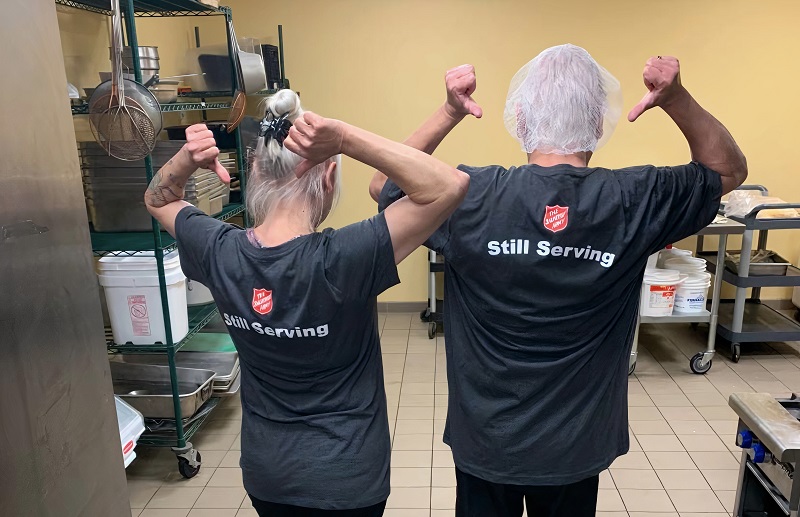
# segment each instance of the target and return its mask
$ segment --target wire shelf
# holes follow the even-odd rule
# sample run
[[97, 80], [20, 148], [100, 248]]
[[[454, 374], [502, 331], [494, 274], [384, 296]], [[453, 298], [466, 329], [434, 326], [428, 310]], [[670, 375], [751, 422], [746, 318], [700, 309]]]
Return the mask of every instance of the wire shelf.
[[[188, 307], [189, 331], [185, 337], [179, 342], [172, 346], [176, 353], [195, 335], [212, 320], [217, 313], [217, 308], [214, 302], [205, 305]], [[106, 327], [107, 346], [109, 351], [114, 353], [131, 354], [140, 354], [165, 353], [171, 346], [161, 343], [139, 345], [128, 343], [122, 344], [114, 343], [111, 337], [111, 329]]]
[[[206, 5], [194, 0], [133, 0], [135, 16], [153, 17], [196, 16], [209, 16], [229, 14], [231, 10], [227, 7], [214, 7]], [[109, 16], [111, 15], [110, 0], [54, 0], [57, 4]], [[121, 4], [127, 4], [128, 0], [122, 0]]]
[[[211, 103], [203, 102], [182, 102], [166, 104], [160, 104], [161, 113], [174, 112], [197, 111], [205, 110], [228, 109], [231, 107], [231, 102], [215, 102]], [[89, 114], [89, 106], [88, 102], [77, 106], [72, 106], [71, 110], [73, 115], [85, 115]]]
[[[146, 431], [137, 441], [137, 445], [161, 447], [171, 447], [175, 445], [177, 437], [175, 432], [158, 434]], [[210, 407], [208, 412], [190, 424], [184, 427], [184, 432], [185, 440], [189, 441], [213, 412], [213, 410], [223, 399], [211, 397], [204, 405], [204, 407]]]

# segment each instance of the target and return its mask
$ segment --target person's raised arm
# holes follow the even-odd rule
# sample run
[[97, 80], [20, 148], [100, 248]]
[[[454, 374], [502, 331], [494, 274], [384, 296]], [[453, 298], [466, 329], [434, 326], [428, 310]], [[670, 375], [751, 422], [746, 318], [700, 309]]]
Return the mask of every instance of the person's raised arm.
[[190, 204], [183, 201], [185, 185], [193, 173], [199, 168], [208, 168], [215, 171], [221, 180], [228, 184], [231, 180], [228, 173], [218, 160], [219, 150], [216, 145], [212, 132], [203, 124], [196, 124], [186, 129], [186, 136], [187, 142], [175, 156], [156, 173], [146, 190], [144, 196], [145, 205], [152, 216], [174, 237], [175, 233], [175, 220], [180, 210]]
[[304, 158], [295, 171], [299, 177], [316, 165], [337, 154], [341, 153], [382, 171], [406, 193], [406, 197], [395, 203], [384, 211], [393, 247], [396, 264], [400, 262], [424, 242], [447, 218], [463, 199], [468, 190], [469, 178], [466, 174], [422, 152], [400, 143], [391, 141], [340, 121], [324, 118], [308, 111], [296, 120], [283, 144], [286, 148]]
[[[447, 94], [447, 101], [434, 112], [416, 131], [403, 142], [406, 145], [431, 155], [445, 137], [469, 114], [481, 119], [483, 113], [481, 108], [471, 97], [476, 88], [476, 79], [475, 70], [472, 65], [462, 65], [446, 72], [445, 79]], [[377, 169], [369, 185], [369, 194], [377, 203], [388, 176]]]
[[687, 139], [693, 160], [699, 162], [721, 175], [723, 196], [741, 185], [747, 177], [747, 165], [745, 157], [728, 130], [714, 117], [701, 106], [681, 84], [679, 62], [676, 58], [668, 56], [659, 56], [648, 60], [643, 73], [644, 82], [649, 91], [639, 103], [629, 113], [628, 120], [633, 122], [645, 111], [659, 105], [672, 119]]

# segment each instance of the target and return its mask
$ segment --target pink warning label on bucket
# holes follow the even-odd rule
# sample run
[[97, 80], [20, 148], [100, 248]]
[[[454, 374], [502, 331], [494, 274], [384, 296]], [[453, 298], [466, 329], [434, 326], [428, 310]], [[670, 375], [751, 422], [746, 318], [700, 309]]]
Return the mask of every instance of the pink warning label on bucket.
[[127, 297], [133, 334], [136, 336], [151, 336], [149, 316], [146, 299], [145, 295], [131, 295]]

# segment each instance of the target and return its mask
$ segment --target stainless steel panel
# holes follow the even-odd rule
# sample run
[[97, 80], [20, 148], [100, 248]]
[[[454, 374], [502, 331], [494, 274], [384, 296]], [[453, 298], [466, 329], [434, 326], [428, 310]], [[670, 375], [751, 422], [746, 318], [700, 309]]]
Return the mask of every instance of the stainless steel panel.
[[0, 309], [0, 515], [12, 517], [119, 517], [131, 515], [103, 332], [97, 281], [94, 275], [73, 124], [69, 104], [54, 1], [50, 0], [7, 0], [0, 18], [0, 50], [6, 63], [14, 62], [14, 74], [0, 74], [0, 96], [7, 122], [0, 127], [0, 288], [3, 297]]
[[770, 394], [758, 393], [733, 393], [729, 399], [729, 406], [739, 415], [740, 419], [779, 461], [790, 463], [800, 461], [800, 422]]

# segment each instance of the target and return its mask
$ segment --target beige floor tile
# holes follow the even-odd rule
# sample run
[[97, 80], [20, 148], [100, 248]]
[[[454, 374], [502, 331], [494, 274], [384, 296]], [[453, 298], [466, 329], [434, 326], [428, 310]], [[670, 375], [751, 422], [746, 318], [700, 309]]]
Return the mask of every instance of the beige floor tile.
[[220, 419], [208, 421], [203, 427], [203, 433], [228, 434], [237, 434], [241, 432], [241, 427], [242, 425], [241, 418], [237, 419]]
[[431, 509], [441, 509], [454, 510], [455, 508], [456, 494], [456, 487], [433, 487], [431, 490]]
[[629, 393], [628, 398], [628, 407], [651, 407], [655, 405], [650, 397], [646, 393], [634, 394]]
[[[240, 458], [241, 452], [237, 450], [231, 450], [226, 452], [222, 460], [219, 465], [219, 467], [226, 468], [238, 468], [240, 465]], [[205, 453], [203, 453], [203, 464], [205, 467]]]
[[234, 440], [234, 441], [229, 450], [241, 450], [241, 434], [238, 434]]
[[629, 430], [629, 451], [635, 452], [639, 452], [642, 451], [641, 445], [640, 445], [633, 432]]
[[[189, 479], [184, 478], [177, 469], [171, 470], [163, 479], [162, 486], [179, 487], [199, 487], [201, 488], [206, 486], [216, 471], [216, 468], [205, 466], [205, 453], [202, 456], [202, 466], [199, 472], [193, 477]], [[210, 452], [223, 452], [221, 451], [207, 451]]]
[[678, 512], [629, 512], [628, 515], [630, 517], [678, 517]]
[[637, 439], [643, 451], [648, 452], [677, 451], [681, 451], [685, 450], [683, 446], [676, 436], [672, 435], [637, 435]]
[[431, 486], [431, 469], [427, 467], [403, 468], [397, 468], [395, 467], [391, 469], [391, 487], [427, 487]]
[[706, 489], [710, 487], [699, 470], [693, 469], [687, 469], [665, 470], [656, 470], [656, 472], [664, 488], [668, 490], [673, 489]]
[[689, 407], [693, 405], [683, 392], [678, 394], [651, 394], [650, 396], [655, 405], [660, 408], [669, 407]]
[[690, 452], [692, 459], [699, 469], [704, 470], [734, 469], [738, 469], [739, 465], [738, 463], [729, 452]]
[[428, 419], [432, 420], [434, 416], [434, 407], [399, 407], [397, 419], [400, 420], [413, 420]]
[[447, 383], [448, 382], [437, 382], [435, 383], [434, 384], [434, 388], [435, 394], [448, 394], [449, 392], [449, 387]]
[[621, 489], [619, 491], [626, 509], [629, 512], [674, 512], [675, 510], [665, 490], [647, 490]]
[[629, 469], [646, 470], [653, 469], [644, 452], [630, 452], [615, 459], [611, 467], [612, 471], [615, 469]]
[[670, 427], [672, 428], [676, 435], [713, 435], [716, 433], [706, 421], [687, 421], [677, 420], [669, 422]]
[[646, 453], [648, 459], [654, 469], [659, 470], [672, 470], [697, 469], [688, 452], [677, 452], [652, 452]]
[[143, 510], [141, 509], [131, 509], [131, 517], [139, 517], [139, 516]]
[[406, 468], [413, 467], [425, 467], [430, 468], [432, 464], [432, 451], [393, 451], [391, 454], [391, 463], [392, 467]]
[[456, 479], [455, 470], [450, 468], [437, 468], [432, 468], [432, 475], [431, 486], [436, 487], [456, 487]]
[[399, 451], [405, 450], [428, 451], [432, 450], [433, 434], [399, 434], [393, 439], [392, 449]]
[[663, 489], [662, 485], [658, 477], [654, 471], [649, 470], [614, 469], [611, 473], [615, 487], [618, 489]]
[[387, 342], [384, 338], [381, 338], [381, 350], [384, 355], [393, 354], [404, 355], [407, 350], [407, 341], [398, 342], [400, 341], [391, 341]]
[[435, 407], [434, 415], [434, 419], [446, 419], [447, 417], [447, 413], [448, 409], [446, 405], [442, 406]]
[[668, 490], [668, 495], [679, 512], [723, 512], [724, 508], [715, 495], [713, 491], [709, 489], [703, 490]]
[[691, 393], [687, 394], [687, 397], [695, 407], [708, 406], [727, 406], [728, 402], [727, 398], [722, 396], [719, 392], [713, 391], [715, 392], [695, 393]]
[[628, 412], [630, 421], [655, 421], [664, 420], [664, 418], [657, 408], [653, 407], [630, 407]]
[[237, 517], [259, 517], [255, 509], [249, 508], [248, 509], [242, 508], [237, 511], [236, 516]]
[[730, 469], [718, 470], [706, 469], [701, 471], [706, 480], [712, 489], [715, 490], [725, 491], [736, 490], [738, 482], [738, 477], [739, 473], [738, 469]]
[[433, 429], [434, 435], [441, 436], [443, 435], [446, 423], [446, 419], [434, 419], [433, 424]]
[[[385, 509], [383, 516], [386, 517], [428, 517], [431, 515], [427, 509]], [[452, 510], [450, 513], [452, 514]]]
[[610, 470], [605, 470], [600, 473], [599, 478], [599, 489], [613, 489], [617, 487], [614, 484], [613, 478], [612, 478]]
[[401, 487], [403, 488], [393, 488], [387, 502], [386, 509], [403, 508], [412, 509], [417, 508], [422, 509], [426, 509], [430, 508], [430, 501], [431, 491], [430, 487], [418, 488]]
[[725, 510], [729, 512], [733, 512], [734, 508], [736, 490], [732, 490], [730, 491], [714, 491], [717, 497], [725, 509]]
[[432, 466], [439, 468], [455, 468], [454, 465], [452, 454], [450, 451], [439, 451], [437, 450], [433, 452]]
[[596, 517], [629, 517], [628, 513], [623, 511], [619, 512], [601, 512], [599, 511], [595, 513]]
[[678, 435], [678, 438], [681, 442], [687, 451], [728, 451], [728, 447], [715, 435]]
[[714, 420], [738, 420], [738, 417], [734, 411], [728, 407], [718, 406], [708, 406], [706, 407], [699, 407], [698, 410], [705, 420], [709, 421]]
[[246, 493], [243, 487], [206, 487], [195, 504], [195, 508], [205, 509], [228, 508], [239, 508], [245, 498]]
[[189, 512], [188, 517], [236, 517], [239, 510], [237, 509], [194, 509]]
[[394, 431], [395, 435], [422, 434], [433, 434], [434, 432], [433, 423], [434, 421], [430, 419], [422, 419], [420, 420], [399, 420], [396, 422]]
[[240, 507], [242, 509], [252, 509], [253, 507], [251, 498], [248, 496], [246, 496], [243, 501]]
[[434, 400], [434, 404], [436, 407], [447, 406], [449, 401], [448, 399], [448, 395], [446, 394], [438, 394], [440, 395], [435, 395]]
[[722, 436], [727, 436], [732, 438], [736, 436], [738, 422], [735, 420], [710, 420], [706, 423], [719, 435]]
[[164, 509], [191, 509], [201, 494], [204, 489], [197, 487], [160, 487], [145, 508]]
[[726, 512], [720, 513], [706, 513], [688, 512], [683, 512], [678, 515], [681, 517], [730, 517], [731, 514]]
[[703, 416], [693, 407], [663, 407], [659, 409], [663, 416], [668, 422], [682, 420], [697, 420], [701, 421], [704, 420]]
[[231, 449], [237, 437], [237, 434], [221, 434], [200, 432], [192, 440], [193, 445], [197, 450], [204, 451], [227, 451]]
[[411, 382], [402, 384], [401, 395], [412, 395], [435, 394], [435, 383], [409, 383]]
[[384, 332], [396, 329], [404, 330], [408, 331], [411, 326], [411, 321], [414, 314], [408, 313], [387, 313], [384, 325]]
[[185, 509], [146, 509], [141, 512], [139, 517], [186, 517], [189, 512], [189, 508]]
[[[136, 508], [140, 509], [144, 508], [158, 490], [160, 485], [156, 484], [141, 484], [133, 482], [129, 480], [128, 485], [131, 508]], [[154, 481], [154, 483], [158, 483], [158, 481]]]
[[630, 421], [629, 424], [634, 434], [645, 434], [649, 435], [654, 434], [662, 434], [671, 435], [675, 433], [667, 421], [660, 419], [658, 420], [653, 420], [649, 421], [645, 420], [639, 421]]
[[442, 437], [435, 435], [433, 438], [433, 451], [451, 451], [450, 446], [443, 442]]
[[238, 468], [217, 468], [207, 485], [210, 487], [243, 487], [242, 476], [242, 469], [237, 467]]
[[430, 515], [430, 517], [453, 517], [454, 512], [452, 511], [454, 510], [440, 510], [436, 509], [438, 510], [431, 510]]
[[614, 512], [625, 511], [625, 507], [619, 493], [616, 489], [599, 489], [598, 491], [597, 512]]

